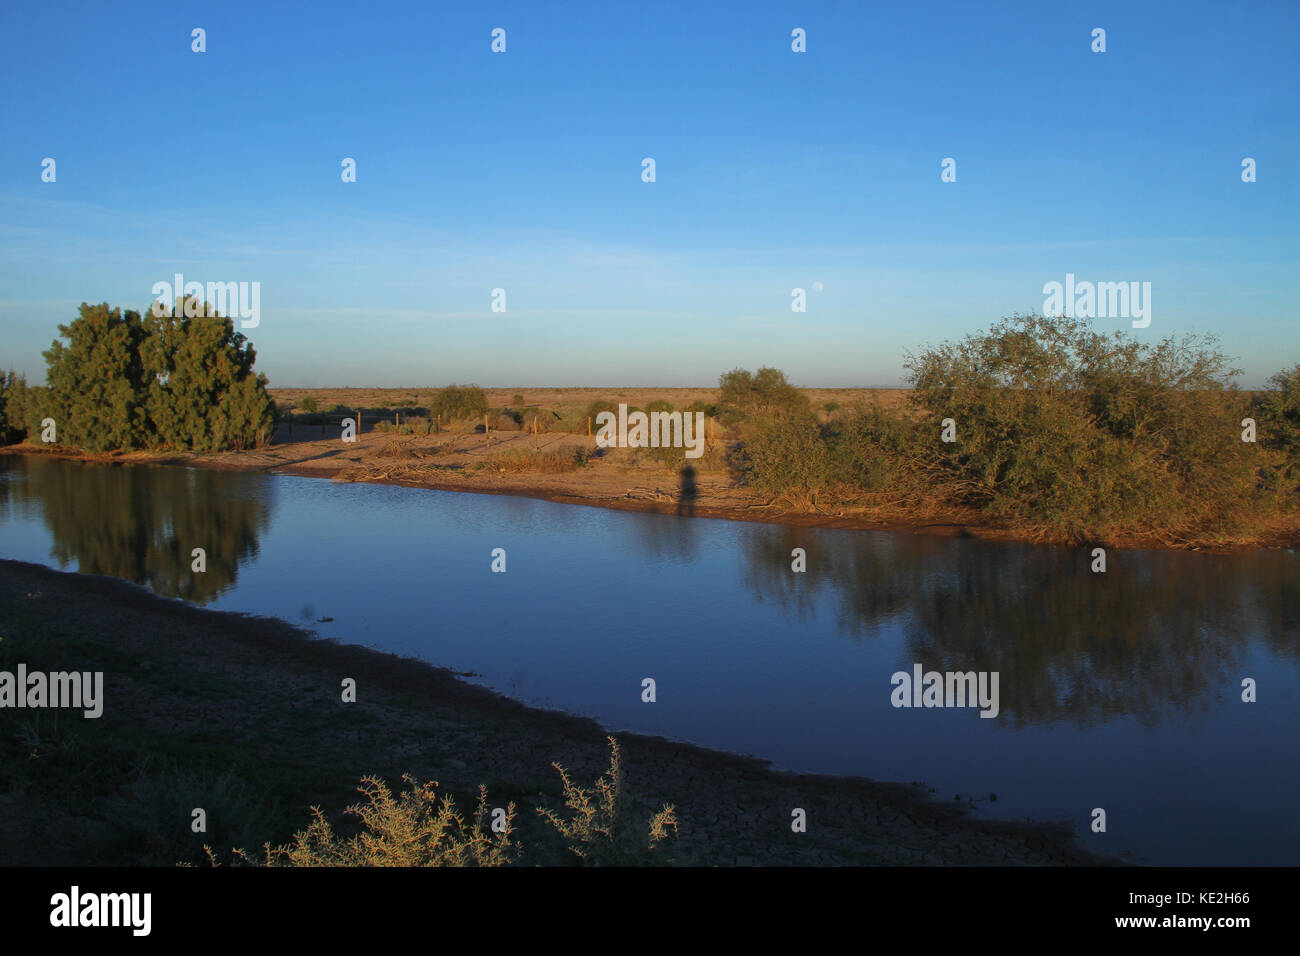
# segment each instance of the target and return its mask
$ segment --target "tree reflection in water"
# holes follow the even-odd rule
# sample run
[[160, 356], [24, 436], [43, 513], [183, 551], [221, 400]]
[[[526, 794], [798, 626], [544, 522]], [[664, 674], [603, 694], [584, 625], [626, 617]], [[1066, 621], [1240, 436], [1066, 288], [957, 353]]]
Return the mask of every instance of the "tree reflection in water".
[[[1291, 552], [1261, 551], [1229, 556], [1143, 551], [1109, 551], [1107, 573], [1092, 573], [1089, 549], [1034, 547], [896, 533], [838, 532], [792, 527], [756, 526], [746, 532], [742, 578], [759, 599], [774, 601], [800, 619], [834, 608], [842, 632], [867, 641], [889, 626], [901, 627], [911, 660], [938, 671], [1000, 671], [1004, 718], [1016, 725], [1065, 721], [1088, 727], [1124, 715], [1152, 725], [1173, 713], [1202, 712], [1216, 695], [1237, 693], [1248, 648], [1254, 640], [1285, 657], [1300, 659], [1300, 560]], [[798, 546], [808, 551], [808, 571], [791, 572], [791, 551]]]
[[[145, 586], [162, 595], [198, 603], [210, 602], [235, 584], [239, 566], [258, 554], [258, 541], [270, 517], [269, 484], [259, 475], [162, 466], [105, 465], [24, 457], [16, 459], [27, 472], [24, 493], [38, 501], [53, 540], [52, 555], [63, 565], [75, 560], [82, 573], [116, 576]], [[192, 572], [193, 548], [206, 550], [206, 572]], [[19, 492], [6, 482], [7, 498]]]

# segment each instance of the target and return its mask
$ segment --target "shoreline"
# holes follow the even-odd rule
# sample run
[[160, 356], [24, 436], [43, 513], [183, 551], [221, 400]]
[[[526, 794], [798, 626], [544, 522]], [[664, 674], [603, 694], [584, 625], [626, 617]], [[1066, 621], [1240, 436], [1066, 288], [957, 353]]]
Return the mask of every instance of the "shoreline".
[[[480, 782], [494, 799], [516, 801], [522, 818], [558, 794], [552, 760], [569, 768], [578, 782], [594, 780], [607, 763], [606, 733], [594, 719], [528, 706], [427, 662], [326, 639], [282, 620], [213, 610], [165, 599], [129, 582], [0, 559], [0, 621], [9, 654], [24, 650], [30, 667], [105, 671], [105, 714], [96, 721], [73, 722], [72, 731], [116, 749], [136, 747], [135, 759], [156, 763], [201, 750], [204, 766], [230, 767], [242, 780], [267, 780], [268, 792], [304, 827], [313, 802], [332, 815], [357, 797], [351, 790], [362, 774], [375, 773], [395, 785], [403, 773], [438, 781], [462, 809]], [[642, 819], [665, 802], [674, 802], [681, 825], [662, 861], [703, 865], [1123, 865], [1084, 850], [1065, 824], [980, 818], [971, 808], [937, 801], [925, 786], [773, 769], [769, 762], [648, 735], [619, 732], [629, 812]], [[33, 779], [24, 786], [43, 795], [33, 802], [0, 790], [0, 865], [84, 864], [96, 837], [101, 799], [79, 796], [61, 808], [61, 792]], [[357, 680], [357, 703], [341, 704], [338, 689], [341, 675]], [[790, 833], [791, 807], [805, 808], [811, 824], [805, 834]], [[0, 723], [11, 724], [22, 711], [0, 710]], [[539, 842], [525, 820], [524, 845]], [[19, 746], [10, 725], [3, 748]], [[50, 763], [24, 773], [47, 773]], [[119, 792], [114, 779], [104, 799]]]
[[[911, 518], [881, 517], [861, 508], [811, 512], [778, 508], [747, 489], [733, 487], [706, 473], [701, 478], [701, 496], [687, 505], [674, 500], [673, 475], [621, 470], [593, 482], [588, 468], [564, 474], [532, 474], [502, 477], [471, 470], [469, 464], [435, 465], [415, 478], [404, 462], [385, 468], [385, 452], [396, 447], [409, 448], [411, 443], [388, 433], [364, 433], [342, 456], [335, 439], [275, 445], [251, 451], [208, 454], [137, 452], [93, 454], [65, 448], [51, 449], [24, 443], [0, 448], [0, 454], [42, 456], [95, 463], [173, 465], [231, 471], [261, 472], [361, 484], [380, 484], [443, 491], [503, 495], [611, 510], [842, 530], [899, 532], [931, 536], [969, 538], [993, 542], [1076, 547], [1102, 546], [1122, 550], [1152, 550], [1228, 554], [1300, 546], [1300, 528], [1278, 527], [1244, 541], [1193, 544], [1170, 542], [1155, 536], [1134, 536], [1083, 542], [1045, 538], [1010, 528], [992, 526], [969, 514], [940, 513]], [[484, 464], [487, 457], [472, 446], [482, 436], [451, 436], [446, 444], [467, 443], [470, 447], [458, 450], [462, 458], [478, 457], [473, 466]], [[495, 449], [526, 447], [523, 433], [507, 433]], [[561, 435], [549, 443], [575, 446], [574, 436]], [[304, 453], [297, 457], [282, 457], [279, 453], [292, 448]], [[613, 487], [631, 486], [620, 496]], [[407, 473], [393, 475], [394, 467]]]

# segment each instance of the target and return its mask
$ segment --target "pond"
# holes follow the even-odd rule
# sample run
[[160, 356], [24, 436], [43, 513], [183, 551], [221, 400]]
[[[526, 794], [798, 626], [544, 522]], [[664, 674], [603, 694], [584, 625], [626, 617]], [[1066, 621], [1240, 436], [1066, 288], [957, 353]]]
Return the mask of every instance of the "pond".
[[[292, 620], [332, 637], [475, 673], [475, 680], [525, 702], [591, 716], [609, 729], [650, 733], [768, 759], [779, 768], [926, 783], [940, 799], [975, 800], [976, 813], [990, 817], [1070, 820], [1087, 848], [1149, 864], [1300, 864], [1300, 557], [1285, 549], [1229, 556], [1112, 550], [1105, 573], [1093, 573], [1089, 551], [893, 533], [832, 530], [620, 512], [525, 499], [165, 466], [120, 466], [0, 456], [0, 556], [128, 579], [170, 598]], [[922, 701], [922, 688], [898, 689], [919, 665], [921, 672], [996, 674], [996, 706], [894, 706]], [[1091, 833], [1092, 809], [1106, 811], [1106, 833]], [[205, 549], [206, 572], [191, 571], [193, 548]], [[796, 548], [805, 549], [807, 571], [792, 571]], [[1257, 702], [1242, 701], [1245, 679], [1255, 681]], [[505, 550], [505, 573], [491, 571], [497, 548]]]

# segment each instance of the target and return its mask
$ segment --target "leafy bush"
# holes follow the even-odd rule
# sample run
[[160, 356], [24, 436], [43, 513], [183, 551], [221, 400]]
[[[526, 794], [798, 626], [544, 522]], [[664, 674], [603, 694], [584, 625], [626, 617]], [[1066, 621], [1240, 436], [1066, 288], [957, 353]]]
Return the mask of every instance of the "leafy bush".
[[476, 385], [463, 385], [451, 384], [437, 392], [429, 408], [430, 416], [440, 416], [443, 423], [470, 421], [480, 419], [487, 412], [488, 406], [485, 392]]
[[[638, 450], [639, 454], [675, 470], [689, 462], [684, 456], [683, 448], [669, 445], [657, 447], [646, 447]], [[649, 417], [655, 413], [670, 413], [675, 411], [674, 406], [668, 400], [656, 399], [649, 402], [642, 411]]]
[[837, 479], [830, 446], [824, 438], [821, 426], [810, 418], [783, 420], [762, 425], [742, 444], [733, 451], [732, 463], [740, 478], [754, 487], [785, 498], [799, 507], [814, 506], [818, 495], [828, 490]]
[[[617, 415], [619, 402], [608, 398], [601, 398], [590, 401], [579, 417], [576, 429], [585, 433], [589, 420], [594, 435], [598, 428], [597, 419], [602, 412], [610, 412]], [[629, 411], [633, 410], [629, 406]]]
[[317, 402], [314, 397], [309, 395], [303, 398], [297, 407], [303, 412], [309, 414], [315, 413], [318, 408]]
[[891, 493], [905, 496], [908, 489], [907, 462], [917, 455], [920, 435], [914, 423], [884, 410], [877, 402], [855, 409], [854, 413], [822, 428], [822, 433], [828, 443], [835, 476], [849, 488], [870, 493]]
[[774, 368], [764, 367], [752, 374], [744, 369], [738, 368], [719, 376], [719, 395], [720, 417], [728, 424], [747, 419], [766, 421], [806, 418], [812, 412], [807, 396], [788, 382], [784, 373]]
[[494, 412], [489, 412], [492, 423], [493, 430], [510, 430], [515, 431], [524, 429], [526, 417], [524, 410], [504, 407]]
[[534, 407], [529, 407], [521, 409], [520, 416], [520, 425], [526, 431], [546, 432], [552, 430], [560, 423], [561, 419], [555, 412], [545, 409]]
[[1265, 447], [1276, 452], [1280, 459], [1275, 470], [1285, 479], [1292, 482], [1300, 480], [1300, 363], [1290, 369], [1279, 372], [1268, 381], [1271, 387], [1255, 397], [1252, 410], [1259, 429], [1258, 441]]
[[[1016, 315], [966, 339], [923, 349], [905, 361], [912, 387], [910, 412], [891, 415], [875, 405], [821, 426], [786, 411], [769, 420], [748, 418], [732, 460], [744, 482], [808, 507], [821, 496], [862, 497], [978, 515], [1037, 537], [1071, 541], [1134, 533], [1176, 543], [1233, 539], [1242, 529], [1276, 511], [1300, 481], [1300, 367], [1273, 377], [1272, 388], [1248, 401], [1232, 384], [1237, 373], [1212, 337], [1189, 336], [1145, 345], [1121, 333], [1098, 334], [1086, 320]], [[722, 376], [731, 409], [773, 410], [753, 397], [758, 387], [741, 372]], [[1241, 441], [1241, 420], [1254, 410], [1260, 424], [1259, 445]], [[941, 440], [949, 419], [956, 440]]]
[[[920, 470], [952, 500], [981, 508], [992, 516], [1040, 528], [1046, 533], [1082, 538], [1098, 528], [1117, 527], [1160, 529], [1179, 535], [1212, 527], [1231, 530], [1256, 486], [1256, 462], [1236, 427], [1243, 405], [1231, 382], [1236, 373], [1211, 337], [1168, 338], [1154, 346], [1138, 343], [1117, 332], [1107, 337], [1093, 332], [1085, 319], [1014, 316], [981, 333], [909, 356], [913, 402], [932, 441], [925, 443]], [[939, 442], [942, 417], [955, 420], [958, 441]]]

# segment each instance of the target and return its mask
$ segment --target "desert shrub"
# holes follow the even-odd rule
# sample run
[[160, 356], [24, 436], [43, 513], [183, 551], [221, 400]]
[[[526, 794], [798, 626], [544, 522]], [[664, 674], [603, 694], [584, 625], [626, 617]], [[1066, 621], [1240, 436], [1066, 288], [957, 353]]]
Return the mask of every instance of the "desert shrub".
[[[590, 420], [593, 435], [598, 434], [600, 428], [599, 415], [608, 412], [617, 418], [620, 404], [626, 405], [626, 412], [629, 416], [634, 412], [645, 412], [647, 409], [626, 402], [619, 399], [600, 398], [589, 402], [579, 417], [579, 421], [575, 423], [573, 431], [586, 434], [588, 420]], [[661, 410], [666, 409], [671, 410], [672, 406], [668, 403], [660, 401], [650, 403], [659, 405]]]
[[511, 403], [516, 406], [525, 406], [525, 399], [523, 395], [519, 393], [516, 393], [512, 396]]
[[825, 440], [822, 427], [812, 418], [791, 418], [768, 423], [760, 426], [732, 452], [732, 464], [740, 479], [745, 483], [804, 507], [815, 505], [817, 497], [831, 488], [837, 477], [830, 444]]
[[[617, 416], [619, 401], [606, 398], [601, 398], [590, 401], [580, 415], [577, 424], [580, 430], [585, 432], [589, 418], [594, 433], [598, 429], [597, 416], [603, 412], [611, 412]], [[633, 410], [629, 406], [629, 411]]]
[[915, 454], [919, 436], [915, 425], [911, 421], [885, 411], [878, 403], [873, 403], [822, 428], [822, 433], [829, 446], [833, 473], [847, 488], [870, 493], [891, 492], [901, 496], [917, 490], [908, 470], [907, 463]]
[[[723, 393], [743, 440], [731, 457], [742, 481], [808, 508], [821, 496], [871, 495], [875, 498], [978, 513], [1036, 537], [1080, 540], [1115, 534], [1153, 535], [1169, 543], [1228, 538], [1278, 507], [1300, 480], [1300, 368], [1274, 376], [1273, 387], [1249, 401], [1232, 383], [1237, 373], [1212, 337], [1185, 336], [1144, 345], [1119, 332], [1099, 335], [1086, 320], [1017, 315], [959, 341], [942, 343], [907, 356], [912, 411], [892, 415], [874, 404], [822, 426], [758, 397], [757, 379], [740, 370], [723, 376]], [[1241, 440], [1241, 419], [1253, 410], [1258, 413], [1262, 449]], [[955, 442], [941, 440], [947, 418], [955, 429]]]
[[534, 407], [520, 409], [520, 426], [526, 431], [546, 432], [556, 430], [561, 421], [561, 417], [551, 410]]
[[316, 412], [318, 408], [316, 399], [312, 396], [305, 396], [298, 405], [298, 409], [305, 413], [311, 414]]
[[[1093, 332], [1087, 320], [1030, 316], [1008, 318], [989, 330], [907, 356], [918, 425], [929, 438], [921, 444], [914, 465], [937, 492], [952, 502], [977, 507], [991, 516], [1042, 530], [1044, 534], [1081, 538], [1101, 529], [1129, 528], [1183, 535], [1212, 528], [1231, 531], [1254, 493], [1256, 467], [1233, 422], [1244, 405], [1230, 382], [1236, 374], [1211, 337], [1169, 338], [1153, 346], [1131, 341], [1119, 332], [1107, 337]], [[950, 443], [939, 440], [943, 418], [954, 419], [958, 440]]]
[[[477, 809], [468, 823], [456, 809], [452, 796], [437, 797], [437, 782], [419, 783], [409, 776], [402, 777], [407, 787], [397, 798], [382, 780], [367, 776], [358, 789], [365, 799], [344, 811], [360, 820], [361, 832], [347, 839], [339, 837], [318, 807], [312, 807], [313, 819], [306, 829], [295, 834], [290, 844], [274, 848], [265, 843], [260, 862], [241, 850], [234, 851], [239, 861], [256, 865], [328, 867], [383, 866], [424, 867], [449, 866], [504, 866], [514, 861], [519, 848], [511, 839], [516, 805], [509, 803], [501, 832], [490, 833], [484, 826], [487, 816], [486, 788], [480, 786]], [[215, 856], [209, 848], [209, 859], [215, 862]]]
[[487, 460], [484, 466], [512, 473], [562, 473], [574, 471], [586, 465], [590, 457], [590, 451], [584, 447], [563, 450], [539, 451], [525, 447], [516, 447], [503, 452]]
[[488, 422], [493, 431], [517, 431], [521, 429], [523, 418], [522, 413], [514, 409], [502, 407], [504, 408], [490, 409], [487, 413]]
[[[938, 493], [954, 504], [973, 506], [1008, 520], [1053, 516], [1068, 523], [1078, 518], [1079, 505], [1086, 511], [1088, 492], [1078, 487], [1097, 466], [1098, 434], [1088, 426], [1087, 395], [1078, 387], [1070, 357], [1058, 341], [1044, 342], [1039, 330], [1013, 328], [928, 350], [909, 360], [914, 386], [913, 400], [924, 412], [917, 425], [930, 440], [919, 443], [917, 465]], [[956, 441], [941, 441], [943, 419], [952, 419]]]
[[443, 423], [481, 420], [488, 409], [486, 395], [482, 389], [475, 385], [462, 385], [452, 384], [436, 392], [429, 410], [431, 416], [440, 416]]
[[[520, 861], [523, 846], [515, 839], [516, 804], [508, 803], [499, 833], [485, 826], [488, 816], [487, 790], [480, 785], [475, 813], [468, 821], [460, 814], [451, 795], [438, 796], [436, 782], [420, 782], [404, 774], [405, 790], [397, 797], [380, 778], [364, 777], [358, 789], [365, 799], [347, 808], [345, 814], [358, 820], [357, 834], [345, 838], [337, 834], [318, 806], [312, 808], [312, 822], [287, 844], [274, 848], [267, 842], [258, 858], [239, 848], [233, 851], [235, 864], [258, 866], [506, 866]], [[560, 774], [565, 803], [563, 812], [538, 807], [537, 813], [566, 844], [564, 854], [586, 865], [626, 865], [657, 861], [655, 851], [678, 827], [674, 805], [667, 804], [650, 816], [644, 829], [629, 821], [621, 811], [624, 798], [618, 743], [612, 736], [607, 738], [611, 749], [610, 766], [590, 790], [574, 784], [566, 769], [557, 762], [552, 765]], [[217, 857], [209, 845], [204, 847], [209, 862], [217, 866]]]
[[373, 427], [373, 432], [403, 435], [426, 434], [428, 430], [428, 422], [423, 419], [412, 418], [398, 423], [385, 419], [376, 422]]
[[1288, 370], [1280, 371], [1269, 379], [1270, 388], [1255, 396], [1251, 406], [1251, 416], [1257, 419], [1258, 443], [1275, 453], [1278, 459], [1274, 469], [1277, 475], [1293, 487], [1295, 482], [1300, 479], [1300, 363]]
[[565, 768], [557, 762], [551, 765], [560, 773], [565, 800], [564, 814], [543, 807], [537, 811], [565, 841], [567, 849], [584, 865], [625, 865], [644, 861], [668, 835], [670, 829], [676, 833], [678, 823], [673, 805], [667, 804], [650, 816], [647, 827], [642, 828], [627, 820], [621, 809], [623, 781], [617, 740], [611, 736], [607, 738], [611, 751], [609, 767], [590, 790], [574, 784]]
[[[438, 445], [422, 447], [411, 441], [391, 441], [376, 445], [362, 451], [360, 457], [361, 462], [368, 464], [381, 464], [395, 476], [407, 476], [404, 470], [406, 466], [438, 468], [431, 460], [447, 454], [448, 450], [447, 446]], [[345, 481], [353, 479], [346, 469], [339, 480]], [[367, 470], [363, 466], [351, 474], [365, 475]]]
[[562, 432], [586, 435], [585, 405], [568, 404], [549, 408], [552, 420], [546, 430], [553, 432]]
[[811, 412], [811, 405], [806, 395], [787, 381], [784, 373], [774, 368], [762, 367], [755, 374], [739, 367], [721, 375], [719, 381], [719, 416], [727, 425], [746, 420], [769, 421], [806, 418]]
[[1165, 514], [1185, 514], [1190, 520], [1224, 516], [1250, 503], [1257, 484], [1258, 455], [1255, 448], [1240, 440], [1240, 422], [1249, 404], [1232, 381], [1241, 372], [1232, 368], [1212, 336], [1169, 337], [1150, 347], [1136, 344], [1117, 333], [1111, 337], [1089, 336], [1084, 359], [1083, 380], [1097, 424], [1107, 435], [1121, 440], [1129, 458], [1153, 462], [1156, 479], [1145, 486], [1159, 496], [1147, 504]]
[[[658, 447], [648, 447], [639, 449], [639, 454], [674, 470], [692, 461], [684, 458], [684, 448], [667, 445]], [[650, 416], [656, 413], [673, 413], [675, 409], [671, 402], [660, 399], [649, 401], [643, 410], [646, 415]], [[684, 417], [686, 413], [681, 413]]]

